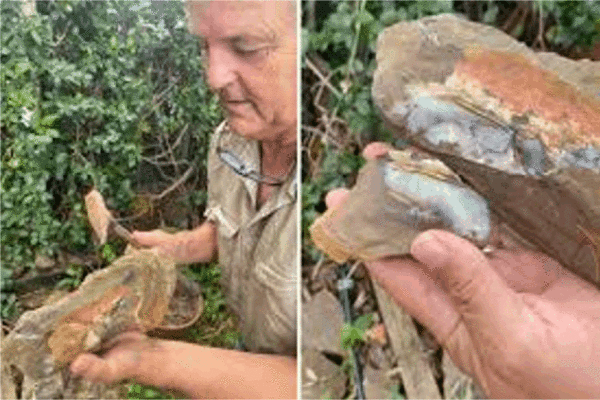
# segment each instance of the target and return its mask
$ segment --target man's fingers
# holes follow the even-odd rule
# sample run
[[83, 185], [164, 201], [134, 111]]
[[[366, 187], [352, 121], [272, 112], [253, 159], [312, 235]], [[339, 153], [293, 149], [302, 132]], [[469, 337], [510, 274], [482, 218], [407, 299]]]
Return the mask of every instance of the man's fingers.
[[424, 233], [415, 239], [411, 248], [411, 254], [427, 268], [433, 276], [438, 277], [454, 304], [455, 308], [461, 315], [469, 327], [481, 334], [485, 332], [496, 335], [500, 332], [506, 332], [512, 327], [517, 327], [523, 306], [522, 302], [498, 274], [488, 261], [483, 253], [471, 243], [448, 232], [432, 230]]
[[[373, 142], [366, 146], [362, 153], [364, 158], [371, 159], [375, 159], [383, 156], [387, 154], [393, 147], [387, 143], [383, 142]], [[329, 191], [326, 196], [325, 201], [327, 208], [334, 208], [343, 203], [348, 196], [349, 190], [345, 188], [339, 188]]]
[[124, 375], [123, 370], [124, 372], [123, 366], [120, 361], [113, 358], [104, 359], [92, 354], [87, 353], [81, 355], [70, 365], [70, 372], [77, 376], [81, 376], [90, 381], [111, 384], [130, 377]]
[[328, 192], [325, 198], [325, 201], [327, 208], [334, 208], [341, 204], [348, 198], [349, 194], [349, 190], [345, 188], [337, 188], [339, 189], [334, 189]]
[[105, 345], [112, 348], [101, 357], [90, 353], [85, 353], [76, 358], [70, 366], [71, 372], [75, 375], [82, 376], [89, 380], [106, 383], [112, 383], [132, 377], [132, 371], [137, 370], [137, 366], [140, 362], [141, 353], [148, 348], [148, 339], [145, 334], [137, 331], [130, 331], [118, 335]]
[[368, 145], [364, 149], [362, 154], [364, 158], [373, 160], [384, 156], [393, 148], [390, 144], [383, 142], [373, 142]]
[[394, 257], [371, 262], [365, 264], [372, 278], [379, 283], [394, 300], [398, 304], [432, 332], [436, 338], [441, 339], [446, 338], [455, 327], [459, 320], [459, 315], [456, 311], [450, 298], [422, 268], [418, 262], [406, 257]]

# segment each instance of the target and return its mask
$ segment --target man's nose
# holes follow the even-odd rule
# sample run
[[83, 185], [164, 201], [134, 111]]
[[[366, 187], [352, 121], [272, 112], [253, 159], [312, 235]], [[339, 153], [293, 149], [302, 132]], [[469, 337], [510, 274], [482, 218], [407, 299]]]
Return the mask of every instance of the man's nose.
[[220, 46], [212, 46], [208, 52], [207, 57], [208, 58], [207, 73], [208, 83], [212, 90], [217, 90], [222, 89], [235, 81], [235, 61], [231, 56], [228, 51]]

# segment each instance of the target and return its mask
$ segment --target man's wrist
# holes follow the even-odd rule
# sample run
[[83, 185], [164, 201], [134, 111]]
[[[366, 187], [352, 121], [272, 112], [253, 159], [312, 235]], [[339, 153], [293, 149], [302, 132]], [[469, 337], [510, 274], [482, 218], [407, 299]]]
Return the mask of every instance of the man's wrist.
[[194, 262], [209, 262], [213, 260], [217, 252], [216, 226], [212, 221], [207, 221], [192, 231], [184, 232], [187, 234], [184, 239], [183, 245], [190, 257], [194, 258]]
[[[140, 357], [132, 376], [140, 383], [153, 385], [183, 393], [190, 398], [208, 397], [217, 398], [227, 397], [278, 398], [295, 397], [295, 360], [280, 356], [245, 353], [224, 349], [205, 347], [184, 342], [150, 339], [153, 345], [140, 353]], [[273, 374], [270, 382], [264, 382], [263, 377], [267, 374]]]
[[177, 374], [177, 370], [173, 368], [173, 357], [177, 357], [176, 342], [165, 340], [152, 338], [148, 338], [148, 345], [145, 350], [140, 351], [138, 360], [131, 374], [135, 380], [141, 383], [155, 386], [163, 388], [175, 388], [176, 384], [175, 374]]
[[174, 258], [176, 262], [183, 263], [209, 262], [216, 256], [216, 228], [213, 223], [208, 221], [192, 230], [186, 230], [171, 234], [165, 234], [162, 244], [168, 253]]

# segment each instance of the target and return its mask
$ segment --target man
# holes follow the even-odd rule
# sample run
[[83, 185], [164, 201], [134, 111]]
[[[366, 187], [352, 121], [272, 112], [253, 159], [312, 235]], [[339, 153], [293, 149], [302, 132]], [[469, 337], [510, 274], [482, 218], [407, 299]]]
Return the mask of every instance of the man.
[[215, 1], [188, 3], [189, 30], [201, 39], [206, 65], [208, 85], [219, 95], [228, 120], [219, 127], [212, 140], [208, 164], [209, 175], [207, 221], [196, 229], [172, 235], [160, 232], [134, 232], [134, 239], [144, 246], [158, 247], [181, 263], [206, 262], [218, 256], [229, 304], [239, 316], [244, 345], [250, 352], [201, 347], [193, 344], [150, 339], [140, 333], [128, 333], [118, 338], [114, 347], [102, 357], [89, 354], [82, 355], [70, 365], [72, 372], [92, 380], [113, 382], [132, 377], [141, 383], [179, 390], [191, 397], [291, 398], [296, 396], [296, 227], [297, 223], [296, 156], [296, 18], [294, 2], [262, 2]]
[[[470, 242], [445, 231], [430, 230], [415, 239], [411, 247], [412, 258], [393, 257], [366, 264], [370, 274], [404, 308], [430, 330], [460, 368], [478, 380], [488, 398], [600, 398], [600, 290], [562, 267], [559, 263], [543, 254], [510, 245], [486, 255]], [[329, 193], [326, 200], [328, 207], [342, 207], [348, 192], [344, 189], [338, 189]], [[371, 159], [384, 156], [388, 148], [380, 142], [365, 147], [364, 156]]]

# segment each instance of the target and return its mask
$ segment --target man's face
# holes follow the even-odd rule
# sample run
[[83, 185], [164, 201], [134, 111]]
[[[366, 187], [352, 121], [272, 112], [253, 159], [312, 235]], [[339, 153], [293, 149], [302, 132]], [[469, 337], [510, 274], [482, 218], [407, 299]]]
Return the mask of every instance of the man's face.
[[190, 20], [190, 31], [202, 39], [209, 86], [219, 95], [232, 129], [240, 135], [257, 140], [282, 140], [286, 142], [295, 141], [297, 116], [296, 111], [296, 36], [294, 12], [294, 5], [287, 2], [273, 1], [211, 1], [209, 2], [189, 2]]

